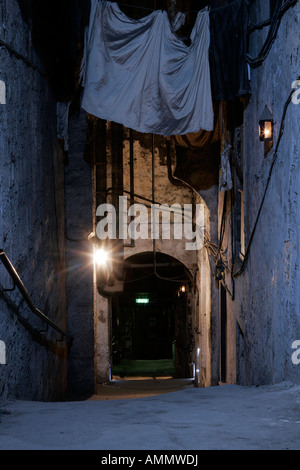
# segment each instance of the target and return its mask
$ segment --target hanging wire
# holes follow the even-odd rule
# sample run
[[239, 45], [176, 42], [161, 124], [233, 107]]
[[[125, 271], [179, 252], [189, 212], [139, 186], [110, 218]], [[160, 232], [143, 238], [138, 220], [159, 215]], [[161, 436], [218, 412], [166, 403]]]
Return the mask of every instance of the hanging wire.
[[153, 272], [149, 274], [138, 278], [127, 280], [124, 281], [124, 283], [128, 283], [137, 282], [148, 278], [153, 276], [154, 274]]
[[[11, 45], [4, 41], [5, 40], [0, 39], [0, 46], [4, 47], [8, 50], [10, 54], [14, 55], [17, 59], [22, 60], [25, 64], [38, 72], [42, 76], [49, 81], [49, 78], [45, 72], [30, 60], [20, 53], [14, 49]], [[263, 47], [262, 51], [260, 51], [264, 53], [264, 58], [260, 57], [261, 53], [257, 58], [251, 58], [248, 54], [247, 59], [250, 66], [255, 67], [259, 65], [264, 60], [274, 41], [275, 36], [270, 44], [266, 43]], [[287, 0], [280, 7], [278, 14], [276, 23], [279, 22], [276, 28], [276, 32], [277, 32], [280, 21], [281, 18], [288, 9], [296, 4], [298, 0]], [[253, 25], [248, 28], [248, 33], [251, 33], [258, 29], [260, 29], [271, 24], [274, 19], [274, 15], [273, 17], [263, 22], [256, 25]], [[151, 12], [158, 11], [141, 5], [132, 5], [125, 3], [120, 3], [120, 5], [128, 7], [140, 9]], [[201, 10], [190, 10], [190, 13], [196, 13]], [[214, 7], [212, 10], [218, 9], [218, 7]]]
[[[238, 272], [237, 272], [232, 275], [236, 278], [242, 274], [247, 264], [250, 254], [250, 250], [254, 237], [259, 220], [266, 196], [275, 164], [277, 159], [279, 145], [281, 141], [283, 135], [286, 115], [288, 107], [292, 99], [293, 93], [294, 95], [294, 90], [292, 90], [289, 95], [285, 103], [280, 126], [279, 134], [269, 172], [267, 182], [259, 208], [249, 241], [245, 254], [241, 267]], [[300, 76], [296, 79], [300, 81]]]
[[[270, 18], [257, 24], [251, 25], [248, 28], [248, 34], [250, 34], [257, 30], [262, 29], [265, 27], [270, 25], [272, 21], [272, 18]], [[279, 14], [281, 18], [285, 12], [291, 7], [295, 5], [299, 1], [297, 0], [289, 0], [285, 1], [280, 9], [280, 10]]]
[[[266, 22], [270, 22], [270, 28], [266, 39], [259, 54], [254, 58], [247, 54], [246, 58], [248, 63], [252, 68], [256, 68], [260, 66], [264, 61], [268, 55], [277, 36], [277, 33], [280, 25], [281, 19], [283, 15], [288, 8], [295, 5], [298, 1], [292, 0], [285, 2], [283, 0], [277, 0], [272, 18]], [[259, 24], [256, 28], [260, 28]]]
[[[165, 207], [158, 202], [153, 201], [149, 199], [138, 194], [134, 193], [134, 197], [137, 199], [140, 199], [147, 202], [151, 203], [151, 205], [149, 204], [142, 204], [146, 207], [151, 209], [153, 204], [154, 204], [159, 206], [159, 210], [162, 212], [170, 213], [170, 209], [169, 207]], [[106, 190], [102, 190], [98, 192], [101, 193], [105, 195], [111, 194], [116, 195], [120, 195], [113, 189], [115, 188], [109, 188]], [[172, 207], [172, 212], [176, 215], [181, 215], [182, 217], [182, 212], [181, 208], [177, 210], [177, 208]], [[193, 220], [193, 218], [188, 212], [187, 214], [187, 209], [185, 209], [184, 216], [185, 219], [191, 221]], [[130, 191], [124, 190], [122, 191], [126, 194], [131, 194]]]
[[[188, 279], [180, 279], [177, 277], [165, 277], [158, 274], [157, 269], [157, 255], [155, 233], [155, 217], [151, 217], [152, 228], [152, 232], [153, 238], [152, 236], [153, 252], [153, 272], [141, 277], [129, 280], [124, 280], [125, 283], [137, 282], [154, 276], [159, 279], [165, 281], [179, 283], [183, 284], [190, 281]], [[152, 193], [152, 201], [155, 201], [155, 137], [152, 133], [152, 154], [151, 169], [152, 189], [151, 187]], [[188, 273], [190, 278], [191, 283], [193, 281], [192, 274]]]
[[[113, 3], [118, 3], [118, 5], [133, 8], [139, 9], [152, 12], [162, 10], [162, 8], [156, 8], [156, 9], [143, 6], [144, 5], [131, 4], [109, 0], [104, 1], [109, 1]], [[288, 9], [296, 4], [298, 0], [286, 0], [280, 8], [279, 15], [281, 18]], [[248, 31], [250, 33], [254, 32], [256, 29], [260, 29], [271, 24], [273, 18], [270, 18], [258, 24], [249, 26]], [[207, 7], [202, 7], [201, 9], [197, 9], [189, 10], [188, 9], [189, 13], [197, 13]], [[224, 6], [215, 6], [210, 8], [211, 11], [217, 10], [220, 8], [224, 8]], [[171, 0], [171, 6], [168, 11], [175, 11]]]
[[8, 51], [10, 55], [12, 55], [23, 62], [24, 63], [29, 67], [38, 72], [41, 76], [47, 80], [49, 80], [49, 78], [46, 73], [42, 70], [30, 60], [22, 54], [14, 49], [10, 44], [0, 39], [0, 47], [4, 47]]
[[[233, 301], [234, 299], [235, 301], [235, 289], [234, 268], [234, 262], [235, 258], [234, 247], [234, 217], [233, 210], [231, 210], [231, 270], [230, 268], [231, 286], [232, 290], [231, 293], [229, 293]], [[231, 190], [230, 195], [230, 203], [231, 209], [233, 206], [233, 193]]]
[[[153, 11], [157, 11], [155, 9], [147, 7], [140, 5], [126, 4], [128, 3], [118, 2], [116, 1], [112, 3], [116, 3], [120, 6], [125, 6], [127, 7], [140, 9], [153, 12]], [[104, 1], [109, 1], [110, 3], [110, 0], [106, 0]], [[158, 10], [160, 10], [159, 8]]]
[[[157, 273], [156, 260], [156, 250], [155, 229], [155, 217], [152, 217], [153, 231], [153, 263], [154, 275], [158, 278], [166, 281], [182, 283], [187, 282], [187, 279], [183, 280], [173, 277], [175, 278], [170, 278], [164, 277], [160, 275]], [[153, 133], [152, 136], [152, 199], [155, 200], [155, 137]]]
[[226, 214], [227, 196], [227, 191], [225, 191], [223, 203], [222, 215], [220, 231], [219, 239], [218, 254], [219, 256], [221, 249], [221, 247], [222, 245], [225, 232], [225, 224]]
[[159, 275], [153, 271], [153, 272], [135, 279], [125, 280], [124, 283], [128, 283], [137, 282], [152, 277], [156, 277], [159, 279], [170, 282], [177, 282], [183, 284], [189, 282], [193, 282], [191, 281], [193, 280], [191, 275], [189, 275], [191, 279], [190, 280], [190, 281], [187, 278], [185, 279], [171, 278], [163, 277]]

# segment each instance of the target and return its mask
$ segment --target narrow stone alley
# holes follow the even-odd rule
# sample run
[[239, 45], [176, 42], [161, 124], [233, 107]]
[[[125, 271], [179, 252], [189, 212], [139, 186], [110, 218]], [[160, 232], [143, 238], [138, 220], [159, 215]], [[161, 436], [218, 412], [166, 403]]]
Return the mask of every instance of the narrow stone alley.
[[300, 450], [300, 66], [300, 0], [0, 0], [0, 450], [100, 450], [104, 456], [113, 451], [151, 451], [196, 452], [203, 450]]

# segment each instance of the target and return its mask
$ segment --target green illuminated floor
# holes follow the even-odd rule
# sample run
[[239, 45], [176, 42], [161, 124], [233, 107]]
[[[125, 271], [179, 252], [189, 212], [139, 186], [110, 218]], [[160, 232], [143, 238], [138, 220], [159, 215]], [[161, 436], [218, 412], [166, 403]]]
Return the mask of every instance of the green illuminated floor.
[[115, 365], [113, 366], [112, 373], [114, 376], [127, 377], [147, 376], [148, 377], [171, 376], [175, 376], [175, 371], [174, 364], [172, 359], [161, 359], [159, 360], [122, 360], [121, 364]]

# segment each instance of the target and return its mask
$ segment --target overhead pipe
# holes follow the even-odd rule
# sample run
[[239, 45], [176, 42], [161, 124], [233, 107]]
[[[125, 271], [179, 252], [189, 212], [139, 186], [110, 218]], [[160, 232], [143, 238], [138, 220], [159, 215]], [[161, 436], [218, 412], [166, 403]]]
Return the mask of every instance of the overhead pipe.
[[119, 201], [119, 197], [123, 195], [123, 128], [121, 124], [111, 122], [111, 143], [112, 165], [112, 185], [115, 191], [112, 195], [112, 204], [116, 211], [116, 225], [117, 237], [115, 241], [113, 249], [114, 259], [114, 274], [117, 280], [123, 280], [124, 270], [123, 262], [124, 258], [124, 249], [122, 240], [120, 240], [118, 235], [123, 216], [120, 212]]
[[[134, 203], [135, 199], [134, 189], [135, 191], [134, 182], [134, 146], [133, 131], [131, 128], [129, 131], [129, 141], [130, 153], [129, 157], [130, 157], [129, 161], [130, 167], [130, 203], [131, 207]], [[131, 238], [129, 243], [123, 245], [124, 247], [128, 247], [132, 248], [135, 247], [135, 239]], [[131, 223], [134, 219], [134, 216], [131, 217]]]

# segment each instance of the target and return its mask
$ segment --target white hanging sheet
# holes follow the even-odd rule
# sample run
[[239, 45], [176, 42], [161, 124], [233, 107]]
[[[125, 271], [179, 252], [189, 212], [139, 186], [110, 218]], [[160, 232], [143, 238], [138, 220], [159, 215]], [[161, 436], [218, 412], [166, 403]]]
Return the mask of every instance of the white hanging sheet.
[[199, 12], [191, 34], [191, 43], [189, 47], [174, 32], [166, 11], [157, 10], [145, 17], [137, 20], [127, 17], [114, 2], [92, 0], [90, 23], [87, 35], [86, 58], [84, 73], [82, 108], [89, 113], [100, 118], [118, 123], [143, 133], [153, 133], [167, 136], [178, 135], [204, 130], [213, 131], [213, 113], [209, 61], [209, 12], [207, 8]]

